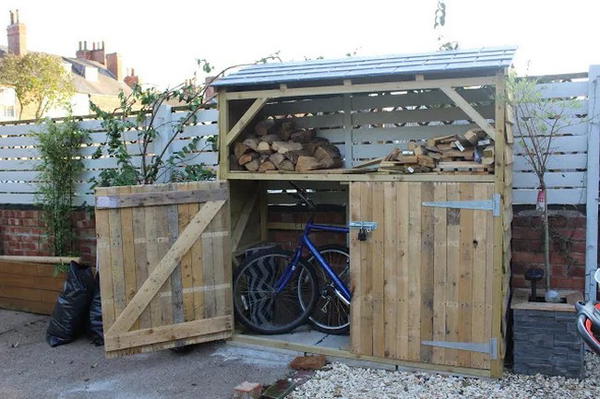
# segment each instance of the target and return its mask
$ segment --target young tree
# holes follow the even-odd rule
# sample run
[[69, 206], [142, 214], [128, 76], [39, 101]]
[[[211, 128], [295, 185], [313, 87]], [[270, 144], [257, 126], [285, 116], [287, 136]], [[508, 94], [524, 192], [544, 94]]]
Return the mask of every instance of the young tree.
[[65, 70], [59, 57], [41, 53], [29, 53], [23, 56], [8, 54], [0, 61], [0, 82], [14, 87], [19, 105], [19, 119], [22, 118], [24, 108], [30, 106], [34, 107], [35, 118], [40, 120], [51, 107], [62, 104], [67, 104], [74, 93], [74, 89], [69, 72]]
[[517, 139], [522, 151], [538, 181], [537, 209], [540, 213], [543, 231], [545, 276], [546, 284], [546, 301], [556, 301], [560, 299], [557, 292], [552, 290], [551, 281], [550, 246], [550, 236], [548, 219], [547, 190], [545, 177], [548, 170], [548, 162], [552, 154], [552, 142], [556, 136], [564, 134], [569, 127], [585, 122], [585, 118], [575, 118], [573, 110], [577, 107], [577, 100], [553, 99], [545, 98], [539, 88], [537, 80], [529, 78], [517, 78], [515, 73], [510, 73], [507, 83], [509, 101], [513, 106], [516, 126], [518, 135]]

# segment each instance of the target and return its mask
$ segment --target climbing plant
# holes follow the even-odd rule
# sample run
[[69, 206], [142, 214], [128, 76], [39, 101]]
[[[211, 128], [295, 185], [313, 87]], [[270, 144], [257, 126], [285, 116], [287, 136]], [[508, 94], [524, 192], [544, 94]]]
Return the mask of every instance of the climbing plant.
[[38, 166], [39, 178], [37, 200], [42, 208], [44, 217], [48, 230], [49, 242], [55, 256], [73, 255], [74, 250], [73, 243], [74, 238], [72, 222], [72, 215], [74, 208], [74, 201], [77, 185], [81, 182], [84, 166], [80, 151], [82, 146], [88, 139], [88, 132], [80, 128], [74, 119], [69, 117], [62, 121], [46, 121], [43, 129], [36, 135], [40, 157], [40, 161]]

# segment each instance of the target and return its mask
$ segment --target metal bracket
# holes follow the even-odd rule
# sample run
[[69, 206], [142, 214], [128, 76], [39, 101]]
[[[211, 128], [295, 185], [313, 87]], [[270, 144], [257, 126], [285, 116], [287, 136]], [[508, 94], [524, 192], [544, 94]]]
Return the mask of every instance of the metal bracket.
[[495, 216], [500, 216], [500, 206], [501, 200], [500, 194], [495, 193], [491, 200], [469, 201], [456, 201], [434, 202], [423, 202], [422, 206], [462, 209], [485, 210], [491, 210], [494, 217]]
[[349, 224], [349, 228], [351, 228], [360, 229], [365, 231], [368, 232], [374, 231], [377, 227], [378, 226], [377, 222], [367, 221], [351, 221]]
[[497, 338], [492, 338], [487, 342], [482, 343], [464, 342], [438, 341], [422, 341], [421, 344], [431, 346], [441, 347], [451, 349], [455, 349], [476, 352], [487, 354], [494, 360], [498, 358]]

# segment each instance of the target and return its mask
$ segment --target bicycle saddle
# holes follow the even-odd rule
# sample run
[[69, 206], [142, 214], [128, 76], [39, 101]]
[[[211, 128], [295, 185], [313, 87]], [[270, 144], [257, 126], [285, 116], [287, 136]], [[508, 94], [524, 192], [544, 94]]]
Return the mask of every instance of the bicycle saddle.
[[578, 333], [584, 341], [595, 353], [600, 354], [600, 303], [586, 302], [578, 301], [575, 305], [577, 313], [577, 327]]

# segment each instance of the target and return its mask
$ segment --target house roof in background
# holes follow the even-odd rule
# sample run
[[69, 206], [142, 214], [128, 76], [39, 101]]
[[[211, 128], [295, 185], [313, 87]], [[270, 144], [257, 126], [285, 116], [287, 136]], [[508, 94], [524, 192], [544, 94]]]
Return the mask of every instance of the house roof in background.
[[212, 86], [221, 87], [245, 87], [287, 83], [298, 83], [341, 79], [385, 77], [431, 73], [442, 73], [447, 74], [463, 72], [492, 71], [511, 66], [516, 46], [506, 46], [464, 50], [442, 51], [417, 54], [393, 55], [370, 57], [349, 57], [341, 59], [326, 59], [297, 62], [258, 64], [242, 68], [214, 82]]
[[[88, 60], [61, 56], [50, 54], [62, 59], [62, 61], [70, 63], [74, 86], [76, 93], [100, 95], [117, 95], [122, 90], [128, 93], [132, 90], [123, 82], [116, 80], [114, 75], [103, 65], [97, 62]], [[95, 82], [85, 78], [85, 67], [94, 67], [98, 69], [98, 78]], [[6, 46], [0, 46], [0, 58], [7, 54], [8, 50]]]

